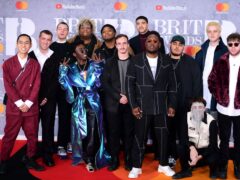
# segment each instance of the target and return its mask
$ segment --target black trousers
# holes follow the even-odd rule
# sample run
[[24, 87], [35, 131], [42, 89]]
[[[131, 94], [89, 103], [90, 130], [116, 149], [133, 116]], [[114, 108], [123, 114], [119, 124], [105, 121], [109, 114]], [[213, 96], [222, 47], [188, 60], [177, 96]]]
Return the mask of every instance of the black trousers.
[[154, 115], [147, 115], [145, 113], [141, 119], [135, 119], [135, 127], [134, 129], [135, 133], [133, 142], [132, 153], [133, 167], [137, 168], [141, 168], [144, 156], [145, 146], [147, 139], [147, 133], [150, 126], [150, 122], [154, 124], [154, 131], [156, 139], [156, 143], [158, 151], [159, 163], [160, 164], [164, 166], [168, 165], [167, 158], [167, 151], [168, 133], [166, 121], [166, 117], [164, 114]]
[[58, 115], [59, 119], [58, 130], [58, 146], [62, 146], [66, 148], [68, 142], [70, 142], [70, 132], [71, 112], [71, 106], [65, 99], [65, 93], [60, 96], [59, 94], [58, 98], [54, 99], [48, 99], [47, 103], [44, 106], [40, 107], [40, 116], [42, 124], [42, 139], [43, 153], [54, 153], [54, 126], [55, 122], [56, 106], [58, 106]]
[[110, 153], [112, 157], [118, 157], [118, 156], [120, 149], [120, 140], [121, 138], [124, 144], [124, 149], [125, 155], [130, 155], [132, 146], [134, 131], [134, 120], [135, 120], [132, 114], [129, 104], [124, 105], [119, 103], [119, 107], [117, 112], [113, 112], [107, 111], [107, 120], [109, 137], [108, 138], [109, 142], [109, 147]]
[[89, 104], [87, 100], [85, 102], [86, 113], [87, 123], [87, 136], [83, 139], [82, 144], [83, 142], [83, 159], [88, 163], [90, 162], [94, 164], [94, 158], [99, 146], [98, 126], [96, 119], [96, 114], [92, 109]]
[[58, 146], [62, 146], [66, 148], [68, 142], [70, 142], [70, 131], [71, 117], [71, 113], [72, 105], [67, 102], [66, 99], [65, 95], [66, 93], [62, 89], [60, 90], [59, 90], [57, 99], [58, 113], [59, 120], [58, 129]]
[[187, 116], [187, 112], [181, 111], [176, 111], [175, 117], [171, 118], [168, 117], [167, 125], [169, 134], [168, 138], [168, 156], [170, 156], [170, 155], [176, 159], [177, 159], [178, 155], [177, 147], [176, 142], [177, 139], [179, 143], [178, 143], [180, 147], [184, 147], [188, 145], [188, 133]]
[[218, 113], [218, 122], [219, 128], [220, 146], [220, 152], [221, 164], [219, 164], [223, 167], [227, 165], [228, 164], [229, 154], [229, 140], [231, 133], [231, 128], [233, 124], [233, 129], [234, 147], [234, 161], [239, 164], [240, 164], [240, 116], [229, 116]]
[[[201, 149], [197, 149], [198, 153], [204, 157], [198, 162], [198, 164], [205, 165], [209, 165], [210, 169], [215, 169], [217, 167], [219, 158], [219, 152], [215, 152], [210, 150], [207, 148], [199, 148]], [[189, 166], [188, 161], [190, 161], [190, 151], [188, 146], [179, 146], [179, 157], [181, 165], [181, 167], [183, 171], [188, 169], [190, 168], [190, 164]]]

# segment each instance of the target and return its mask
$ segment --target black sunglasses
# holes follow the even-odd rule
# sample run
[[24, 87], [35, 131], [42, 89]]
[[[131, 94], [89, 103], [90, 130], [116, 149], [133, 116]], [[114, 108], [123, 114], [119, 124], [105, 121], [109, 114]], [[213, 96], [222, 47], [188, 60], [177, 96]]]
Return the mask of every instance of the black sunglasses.
[[229, 48], [230, 47], [235, 46], [233, 47], [238, 47], [240, 43], [228, 43]]

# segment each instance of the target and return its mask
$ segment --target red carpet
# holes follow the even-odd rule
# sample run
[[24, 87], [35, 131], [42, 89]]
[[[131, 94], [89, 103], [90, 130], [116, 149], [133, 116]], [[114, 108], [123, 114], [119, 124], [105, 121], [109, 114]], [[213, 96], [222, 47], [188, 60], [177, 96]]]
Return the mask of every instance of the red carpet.
[[[113, 172], [109, 172], [106, 168], [104, 168], [93, 173], [90, 173], [86, 170], [85, 165], [80, 165], [74, 168], [71, 164], [71, 159], [61, 160], [56, 156], [54, 156], [56, 166], [50, 168], [46, 167], [46, 171], [41, 172], [37, 172], [30, 169], [30, 173], [34, 176], [40, 179], [46, 180], [50, 180], [54, 179], [59, 180], [64, 180], [68, 179], [75, 180], [118, 180], [122, 179], [125, 180], [129, 180], [127, 177], [129, 172], [123, 168], [123, 160], [121, 163], [121, 168]], [[158, 173], [157, 170], [158, 162], [153, 160], [153, 155], [148, 153], [145, 157], [143, 167], [143, 174], [139, 176], [138, 180], [166, 180], [171, 179], [171, 177], [167, 177], [162, 174]], [[201, 167], [193, 171], [193, 177], [186, 179], [193, 180], [200, 180], [209, 179], [209, 172], [208, 167]], [[233, 175], [233, 165], [232, 161], [229, 161], [228, 172], [228, 179], [235, 179]], [[25, 141], [17, 141], [15, 144], [13, 154], [23, 147], [25, 145]], [[179, 169], [179, 164], [176, 168], [177, 172]], [[40, 158], [39, 161], [42, 165], [42, 161]]]

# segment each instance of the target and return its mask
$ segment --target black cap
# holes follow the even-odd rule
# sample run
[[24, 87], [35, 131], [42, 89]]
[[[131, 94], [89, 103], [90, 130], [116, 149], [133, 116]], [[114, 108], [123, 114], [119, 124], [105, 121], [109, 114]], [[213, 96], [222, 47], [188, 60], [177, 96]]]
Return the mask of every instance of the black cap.
[[172, 37], [171, 42], [171, 43], [177, 41], [178, 41], [182, 44], [185, 45], [185, 40], [183, 36], [179, 35], [176, 35]]
[[103, 30], [105, 27], [107, 27], [111, 28], [114, 32], [115, 34], [116, 32], [116, 30], [114, 26], [110, 24], [106, 24], [102, 26], [104, 27], [101, 28], [101, 35]]

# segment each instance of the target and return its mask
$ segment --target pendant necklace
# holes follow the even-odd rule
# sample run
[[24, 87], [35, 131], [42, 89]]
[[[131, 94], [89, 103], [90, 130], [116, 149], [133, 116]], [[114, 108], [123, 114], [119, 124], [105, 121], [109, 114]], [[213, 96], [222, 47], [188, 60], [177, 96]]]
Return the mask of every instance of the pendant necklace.
[[82, 69], [78, 63], [77, 64], [80, 71], [80, 73], [83, 77], [85, 82], [86, 80], [87, 75], [87, 71], [85, 71], [85, 70], [87, 63], [88, 62], [85, 63], [83, 68]]

